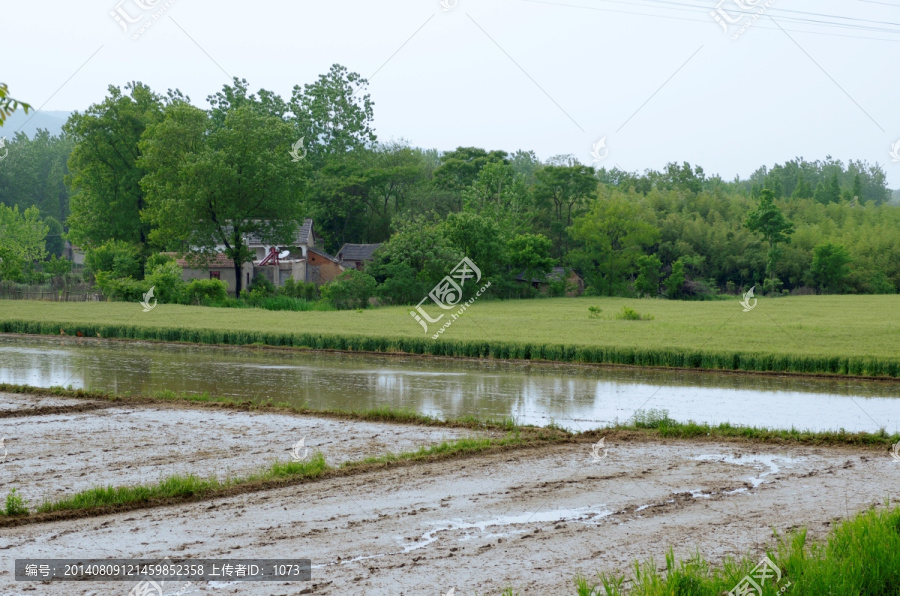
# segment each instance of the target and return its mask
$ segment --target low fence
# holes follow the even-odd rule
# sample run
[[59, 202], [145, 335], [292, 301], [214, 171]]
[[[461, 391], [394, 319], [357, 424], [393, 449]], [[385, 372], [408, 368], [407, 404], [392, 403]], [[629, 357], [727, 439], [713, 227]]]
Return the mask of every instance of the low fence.
[[0, 288], [0, 299], [34, 300], [45, 301], [72, 302], [80, 302], [103, 301], [104, 298], [101, 292], [86, 292], [82, 293], [76, 292], [45, 290], [16, 290], [4, 288]]

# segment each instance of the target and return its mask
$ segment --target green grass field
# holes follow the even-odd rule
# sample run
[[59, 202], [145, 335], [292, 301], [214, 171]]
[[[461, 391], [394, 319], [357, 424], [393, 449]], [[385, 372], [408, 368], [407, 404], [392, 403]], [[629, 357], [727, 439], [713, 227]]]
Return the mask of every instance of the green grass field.
[[[430, 338], [440, 324], [432, 324], [427, 335], [409, 314], [409, 307], [386, 307], [361, 311], [295, 312], [160, 305], [146, 314], [138, 303], [62, 303], [0, 300], [0, 331], [9, 333], [82, 334], [93, 336], [213, 343], [282, 345], [314, 348], [404, 352], [441, 355], [512, 358], [714, 369], [771, 371], [900, 377], [900, 295], [881, 296], [813, 296], [761, 299], [753, 310], [745, 313], [738, 300], [695, 302], [614, 298], [571, 298], [510, 301], [477, 301], [436, 340]], [[626, 305], [653, 320], [622, 320], [615, 317]], [[602, 308], [599, 318], [587, 311], [590, 306]]]

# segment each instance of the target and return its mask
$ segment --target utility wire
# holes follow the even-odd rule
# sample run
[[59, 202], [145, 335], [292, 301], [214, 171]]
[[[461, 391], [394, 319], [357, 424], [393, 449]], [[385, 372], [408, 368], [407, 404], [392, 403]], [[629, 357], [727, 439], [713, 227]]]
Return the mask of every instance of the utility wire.
[[[793, 32], [876, 41], [900, 42], [900, 28], [890, 28], [891, 24], [900, 26], [900, 23], [859, 19], [837, 15], [822, 15], [827, 18], [833, 18], [885, 25], [889, 27], [878, 27], [871, 25], [838, 22], [789, 16], [776, 12], [780, 21], [789, 21], [796, 25], [804, 25], [816, 27], [828, 27], [854, 31], [862, 31], [899, 36], [895, 39], [845, 34], [803, 29], [785, 29]], [[605, 12], [696, 22], [708, 22], [707, 18], [695, 19], [652, 12], [637, 12], [603, 7], [564, 3], [546, 0], [519, 0], [524, 2]], [[708, 11], [710, 7], [663, 0], [641, 0], [645, 2], [656, 2], [661, 5], [636, 4], [622, 0], [597, 0], [613, 4], [626, 4], [632, 8], [659, 9], [670, 11], [694, 12]], [[823, 14], [798, 11], [789, 12], [812, 15]], [[778, 29], [757, 24], [755, 27], [772, 30]], [[775, 13], [775, 8], [769, 10]], [[781, 12], [788, 12], [786, 8]]]

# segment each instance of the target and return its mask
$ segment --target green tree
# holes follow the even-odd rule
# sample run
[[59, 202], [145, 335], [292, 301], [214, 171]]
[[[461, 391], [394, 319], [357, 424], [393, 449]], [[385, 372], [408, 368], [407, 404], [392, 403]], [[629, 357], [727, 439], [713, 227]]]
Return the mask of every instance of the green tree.
[[43, 260], [46, 254], [45, 240], [48, 230], [47, 224], [41, 220], [38, 208], [30, 207], [20, 213], [17, 205], [11, 208], [0, 204], [0, 279], [16, 281], [22, 278], [25, 267], [35, 261]]
[[322, 297], [339, 309], [359, 309], [368, 307], [370, 297], [374, 296], [377, 283], [375, 279], [366, 273], [353, 269], [348, 269], [330, 282], [322, 286], [321, 291]]
[[535, 184], [533, 188], [533, 194], [537, 209], [543, 220], [543, 226], [549, 233], [554, 242], [553, 253], [558, 258], [569, 251], [569, 240], [566, 230], [573, 224], [573, 218], [581, 214], [584, 207], [596, 192], [598, 183], [591, 168], [578, 164], [574, 165], [548, 165], [535, 173]]
[[458, 147], [457, 149], [444, 153], [440, 158], [440, 165], [433, 173], [433, 183], [438, 188], [458, 193], [472, 186], [476, 180], [483, 167], [489, 163], [508, 163], [506, 152], [497, 150], [489, 152], [483, 149], [474, 147]]
[[380, 247], [371, 263], [366, 267], [366, 271], [375, 277], [379, 284], [378, 295], [387, 301], [399, 304], [417, 303], [460, 262], [464, 255], [447, 239], [445, 226], [429, 222], [421, 216], [397, 222], [398, 229], [389, 241]]
[[830, 292], [841, 292], [850, 273], [849, 266], [852, 260], [849, 254], [843, 246], [830, 243], [820, 244], [815, 248], [810, 272], [816, 284], [823, 290]]
[[145, 277], [148, 284], [155, 289], [155, 295], [161, 303], [178, 303], [184, 301], [184, 295], [186, 284], [182, 279], [183, 270], [174, 259], [170, 259], [157, 263], [150, 267]]
[[659, 293], [661, 261], [657, 255], [644, 255], [639, 257], [637, 261], [638, 271], [638, 275], [634, 283], [635, 290], [640, 297], [647, 296], [656, 297]]
[[63, 225], [53, 216], [44, 218], [48, 228], [48, 232], [45, 241], [47, 253], [60, 258], [63, 254], [65, 246]]
[[293, 188], [302, 183], [305, 168], [291, 161], [288, 151], [293, 128], [282, 119], [245, 104], [229, 111], [220, 125], [205, 112], [180, 100], [167, 107], [164, 120], [148, 129], [140, 145], [142, 154], [140, 165], [148, 172], [140, 183], [148, 199], [142, 218], [154, 227], [150, 239], [160, 246], [209, 254], [222, 245], [227, 257], [234, 260], [237, 293], [242, 289], [242, 265], [253, 257], [245, 245], [246, 235], [253, 235], [273, 244], [286, 244], [294, 238], [300, 216], [300, 202]]
[[794, 198], [804, 199], [813, 198], [814, 194], [812, 187], [804, 174], [800, 172], [798, 182], [793, 191], [791, 197]]
[[683, 294], [683, 287], [686, 280], [685, 265], [683, 259], [679, 259], [673, 263], [671, 272], [666, 281], [666, 295], [671, 299], [675, 299], [680, 298]]
[[53, 286], [57, 288], [61, 287], [68, 288], [68, 278], [73, 266], [71, 261], [64, 259], [60, 259], [53, 255], [51, 258], [43, 263], [43, 271], [51, 276]]
[[369, 93], [362, 93], [368, 85], [368, 81], [356, 73], [339, 64], [334, 64], [326, 74], [320, 75], [317, 81], [303, 86], [295, 85], [289, 106], [297, 132], [297, 140], [303, 137], [309, 160], [319, 168], [331, 157], [341, 155], [373, 145], [377, 139], [373, 127], [373, 105]]
[[7, 118], [13, 114], [17, 109], [22, 108], [26, 114], [32, 109], [31, 105], [12, 98], [9, 94], [8, 84], [4, 83], [0, 83], [0, 126], [2, 126]]
[[636, 268], [637, 259], [644, 254], [646, 249], [659, 241], [660, 232], [650, 220], [650, 215], [626, 197], [615, 195], [611, 197], [596, 200], [591, 210], [583, 216], [575, 219], [569, 232], [580, 247], [571, 252], [569, 256], [573, 264], [580, 268], [589, 287], [596, 293], [609, 295], [626, 292], [627, 279]]
[[[69, 214], [69, 195], [65, 183], [65, 176], [69, 173], [66, 164], [72, 149], [73, 143], [66, 135], [52, 136], [45, 130], [41, 129], [30, 139], [25, 133], [17, 132], [14, 139], [7, 144], [8, 153], [0, 168], [0, 202], [8, 206], [17, 205], [24, 207], [33, 205], [39, 208], [43, 217], [52, 217], [61, 222], [65, 221]], [[0, 148], [0, 155], [7, 151]]]
[[825, 182], [819, 182], [814, 193], [814, 198], [818, 203], [827, 204], [840, 202], [841, 198], [841, 189], [838, 175], [836, 172]]
[[100, 273], [107, 273], [109, 278], [123, 278], [140, 279], [142, 275], [142, 267], [140, 250], [138, 246], [119, 240], [110, 240], [100, 245], [89, 248], [85, 252], [85, 265], [88, 271], [96, 276]]
[[75, 112], [64, 126], [64, 130], [76, 142], [69, 160], [70, 175], [68, 181], [71, 191], [71, 214], [68, 221], [70, 240], [76, 245], [86, 249], [111, 240], [119, 240], [140, 246], [143, 254], [147, 254], [147, 244], [150, 228], [149, 224], [141, 220], [141, 213], [146, 204], [145, 194], [140, 184], [143, 173], [138, 165], [141, 154], [139, 142], [145, 130], [162, 119], [163, 99], [141, 83], [131, 83], [124, 88], [131, 93], [126, 96], [119, 87], [109, 86], [109, 96], [102, 102], [91, 106], [83, 113]]
[[[469, 257], [480, 269], [483, 276], [494, 279], [501, 271], [505, 271], [507, 238], [494, 218], [468, 211], [450, 214], [444, 222], [445, 236], [457, 250], [459, 254]], [[450, 273], [448, 269], [445, 275]]]
[[745, 226], [751, 231], [761, 235], [764, 240], [768, 245], [768, 254], [766, 268], [766, 278], [772, 277], [774, 268], [779, 255], [778, 244], [790, 242], [790, 237], [794, 230], [793, 224], [786, 219], [781, 211], [774, 203], [774, 193], [768, 189], [764, 189], [760, 195], [757, 209], [750, 213], [745, 221]]
[[556, 264], [556, 259], [550, 256], [552, 248], [552, 243], [550, 239], [540, 234], [532, 234], [528, 233], [518, 235], [509, 240], [506, 251], [508, 256], [508, 266], [513, 274], [523, 274], [526, 279], [542, 279], [549, 273]]
[[852, 189], [850, 194], [851, 196], [851, 200], [854, 198], [863, 199], [863, 188], [861, 176], [858, 172], [854, 177]]

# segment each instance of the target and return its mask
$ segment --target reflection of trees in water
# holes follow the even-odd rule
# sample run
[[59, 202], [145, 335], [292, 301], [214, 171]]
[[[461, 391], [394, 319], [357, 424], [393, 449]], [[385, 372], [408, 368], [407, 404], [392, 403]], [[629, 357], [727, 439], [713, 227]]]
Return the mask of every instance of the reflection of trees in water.
[[450, 417], [472, 416], [489, 417], [517, 416], [524, 412], [539, 412], [559, 418], [589, 416], [600, 409], [661, 390], [649, 407], [666, 407], [667, 400], [684, 394], [685, 388], [735, 390], [728, 398], [745, 400], [749, 391], [773, 391], [881, 397], [895, 397], [899, 387], [893, 383], [699, 373], [693, 372], [569, 366], [446, 359], [435, 359], [205, 347], [99, 342], [70, 338], [24, 339], [0, 338], [0, 376], [5, 382], [49, 386], [68, 385], [147, 395], [160, 390], [274, 401], [325, 409], [370, 409], [380, 407], [403, 408]]

